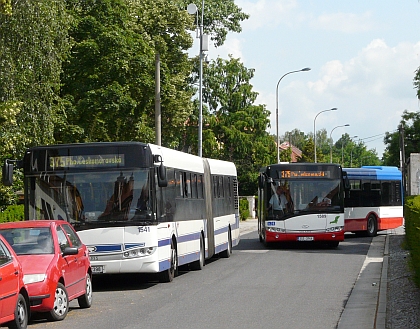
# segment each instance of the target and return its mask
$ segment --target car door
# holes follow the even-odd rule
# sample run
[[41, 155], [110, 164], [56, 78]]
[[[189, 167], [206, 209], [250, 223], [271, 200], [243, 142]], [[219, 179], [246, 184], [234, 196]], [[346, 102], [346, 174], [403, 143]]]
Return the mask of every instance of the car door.
[[56, 228], [57, 232], [57, 236], [61, 252], [60, 257], [64, 260], [59, 262], [60, 270], [63, 276], [65, 281], [65, 285], [67, 292], [69, 296], [70, 301], [78, 291], [77, 283], [79, 275], [78, 270], [78, 264], [77, 260], [78, 256], [76, 255], [64, 255], [63, 253], [66, 247], [72, 247], [66, 233], [60, 224]]
[[89, 265], [89, 258], [86, 246], [83, 244], [77, 234], [69, 224], [63, 224], [62, 227], [66, 233], [67, 237], [70, 241], [72, 247], [76, 247], [78, 249], [78, 253], [76, 257], [76, 263], [77, 267], [76, 271], [77, 271], [75, 280], [78, 292], [84, 292], [86, 286], [85, 283], [85, 279]]
[[13, 259], [11, 254], [5, 244], [1, 239], [0, 242], [0, 319], [10, 315], [14, 313], [16, 303], [18, 295], [19, 283], [19, 265], [17, 259]]

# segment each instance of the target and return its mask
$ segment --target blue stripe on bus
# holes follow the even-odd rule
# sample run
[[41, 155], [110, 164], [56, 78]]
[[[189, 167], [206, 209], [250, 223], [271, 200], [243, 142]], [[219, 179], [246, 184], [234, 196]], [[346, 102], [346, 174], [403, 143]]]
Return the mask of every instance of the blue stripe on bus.
[[145, 243], [138, 243], [136, 244], [132, 243], [134, 244], [125, 244], [124, 246], [124, 250], [126, 250], [136, 248], [140, 248], [145, 246]]
[[95, 248], [94, 252], [121, 252], [122, 250], [122, 246], [120, 245], [95, 245], [94, 248]]
[[195, 241], [200, 239], [201, 232], [194, 232], [196, 233], [191, 233], [186, 235], [178, 236], [177, 240], [179, 244], [180, 243], [192, 241]]
[[169, 239], [159, 240], [158, 243], [158, 247], [161, 247], [166, 246], [171, 244], [171, 240], [168, 238]]
[[343, 168], [343, 171], [346, 171], [349, 179], [363, 179], [384, 180], [402, 180], [402, 175], [400, 171], [397, 167], [377, 166], [364, 166], [361, 168]]
[[226, 226], [227, 227], [223, 227], [216, 230], [214, 234], [216, 235], [214, 236], [226, 233], [228, 231], [228, 227]]
[[[200, 239], [200, 236], [201, 232], [195, 232], [184, 235], [178, 236], [177, 239], [177, 243], [181, 243], [186, 242], [195, 241]], [[169, 238], [167, 239], [159, 240], [158, 243], [158, 247], [161, 247], [169, 245], [171, 240]]]
[[227, 249], [228, 245], [226, 241], [225, 243], [223, 243], [215, 247], [215, 252], [216, 254], [221, 252]]
[[[178, 256], [178, 264], [179, 266], [190, 263], [199, 259], [199, 251], [180, 256]], [[169, 259], [158, 262], [160, 263], [159, 264], [159, 271], [162, 271], [170, 268], [170, 263]]]

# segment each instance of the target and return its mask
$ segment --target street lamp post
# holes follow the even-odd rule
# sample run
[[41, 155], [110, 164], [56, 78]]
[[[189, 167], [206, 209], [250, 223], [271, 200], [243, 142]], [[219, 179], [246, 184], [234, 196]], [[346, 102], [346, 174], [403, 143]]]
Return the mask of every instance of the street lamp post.
[[332, 140], [332, 134], [335, 129], [341, 127], [346, 127], [351, 125], [348, 124], [344, 124], [346, 125], [340, 125], [333, 128], [330, 134], [330, 143], [331, 141], [330, 146], [330, 163], [332, 163], [332, 143], [333, 145]]
[[280, 161], [279, 144], [280, 146], [279, 139], [279, 130], [278, 111], [278, 90], [279, 84], [284, 77], [289, 74], [294, 73], [301, 72], [310, 71], [311, 69], [307, 67], [300, 70], [292, 71], [288, 72], [285, 74], [278, 80], [276, 88], [276, 128], [277, 148], [277, 163], [281, 162]]
[[316, 119], [318, 116], [320, 114], [324, 112], [337, 110], [337, 108], [332, 108], [330, 109], [329, 109], [321, 111], [318, 113], [317, 114], [314, 119], [314, 162], [317, 163], [316, 146], [316, 130], [315, 125]]
[[[203, 116], [202, 114], [203, 110], [202, 92], [203, 70], [203, 65], [204, 51], [208, 50], [207, 40], [207, 35], [203, 34], [204, 7], [204, 0], [202, 0], [201, 17], [201, 21], [199, 25], [199, 37], [200, 41], [199, 58], [199, 112], [198, 135], [198, 156], [202, 157], [202, 138]], [[190, 4], [186, 7], [189, 14], [197, 14], [197, 24], [198, 26], [198, 21], [197, 6], [194, 4]]]

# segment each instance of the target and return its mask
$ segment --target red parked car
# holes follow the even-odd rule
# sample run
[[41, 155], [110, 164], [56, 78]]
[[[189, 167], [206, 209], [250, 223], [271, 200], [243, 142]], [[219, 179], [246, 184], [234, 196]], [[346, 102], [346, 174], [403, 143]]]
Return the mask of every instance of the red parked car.
[[0, 232], [11, 245], [21, 262], [24, 274], [24, 282], [28, 290], [31, 312], [46, 312], [49, 319], [54, 321], [63, 320], [67, 315], [70, 301], [77, 298], [80, 308], [89, 308], [92, 303], [92, 275], [88, 251], [72, 227], [66, 221], [58, 220], [31, 220], [27, 221], [4, 223], [0, 224]]
[[6, 324], [9, 328], [18, 329], [26, 329], [29, 317], [29, 299], [27, 291], [23, 281], [23, 274], [22, 267], [17, 256], [13, 250], [2, 235], [0, 233], [0, 324]]

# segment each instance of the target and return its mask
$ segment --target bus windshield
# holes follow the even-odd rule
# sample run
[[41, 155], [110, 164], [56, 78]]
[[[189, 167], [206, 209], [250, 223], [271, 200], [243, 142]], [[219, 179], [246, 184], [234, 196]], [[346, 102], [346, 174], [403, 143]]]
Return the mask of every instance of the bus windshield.
[[286, 180], [275, 180], [270, 184], [271, 196], [268, 200], [269, 215], [275, 215], [276, 206], [275, 201], [279, 200], [281, 211], [274, 217], [288, 217], [305, 212], [326, 212], [342, 211], [342, 207], [343, 201], [340, 197], [340, 179], [331, 179], [322, 181], [318, 179], [314, 180], [308, 179], [288, 179]]
[[101, 222], [120, 222], [135, 221], [153, 220], [152, 204], [149, 198], [150, 188], [147, 169], [120, 170], [101, 172], [66, 173], [66, 172], [41, 175], [30, 175], [26, 177], [29, 199], [29, 219], [63, 219], [73, 224], [82, 223], [95, 223], [100, 225]]

